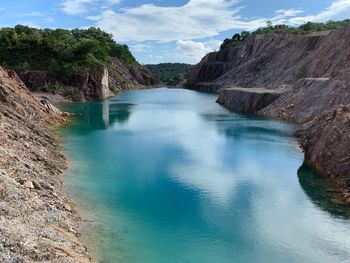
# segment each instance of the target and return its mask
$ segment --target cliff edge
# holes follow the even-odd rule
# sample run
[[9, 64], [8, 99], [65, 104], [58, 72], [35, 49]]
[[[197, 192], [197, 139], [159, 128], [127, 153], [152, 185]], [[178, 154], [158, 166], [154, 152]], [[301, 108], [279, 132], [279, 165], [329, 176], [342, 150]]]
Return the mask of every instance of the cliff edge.
[[49, 126], [65, 123], [59, 111], [45, 101], [39, 101], [33, 97], [14, 71], [8, 71], [0, 66], [0, 262], [91, 262], [86, 250], [79, 238], [79, 217], [71, 200], [64, 192], [63, 185], [60, 175], [66, 166], [66, 161]]
[[[333, 31], [317, 32], [304, 36], [285, 33], [275, 34], [267, 34], [255, 37], [250, 37], [240, 46], [211, 53], [204, 57], [200, 63], [189, 72], [186, 86], [192, 89], [220, 92], [225, 92], [227, 97], [237, 96], [237, 91], [230, 89], [239, 86], [242, 90], [251, 88], [284, 91], [273, 103], [267, 104], [264, 109], [250, 108], [249, 112], [258, 112], [268, 117], [282, 119], [302, 123], [309, 121], [324, 111], [340, 104], [346, 105], [350, 103], [350, 88], [348, 84], [350, 80], [350, 25]], [[223, 104], [230, 109], [229, 105]]]
[[340, 184], [344, 188], [343, 193], [344, 201], [350, 204], [350, 156], [349, 152], [350, 146], [350, 106], [339, 105], [323, 113], [309, 122], [305, 124], [298, 130], [296, 134], [300, 139], [301, 145], [304, 150], [306, 163], [321, 173], [332, 178]]
[[69, 100], [76, 101], [88, 101], [105, 100], [123, 91], [133, 89], [140, 89], [155, 85], [159, 83], [159, 80], [154, 76], [144, 67], [137, 63], [127, 65], [121, 60], [117, 58], [110, 58], [110, 62], [102, 67], [94, 69], [88, 69], [84, 70], [79, 73], [70, 74], [56, 73], [52, 73], [45, 71], [17, 71], [20, 77], [29, 89], [35, 92], [44, 91], [60, 95]]

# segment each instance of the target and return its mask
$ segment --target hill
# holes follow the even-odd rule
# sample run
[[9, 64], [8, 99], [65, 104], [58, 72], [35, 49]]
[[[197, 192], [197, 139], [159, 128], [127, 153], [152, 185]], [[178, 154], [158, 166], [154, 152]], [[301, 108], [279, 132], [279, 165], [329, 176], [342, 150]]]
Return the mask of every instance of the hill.
[[67, 30], [63, 29], [39, 29], [18, 25], [13, 28], [0, 28], [0, 64], [16, 71], [30, 90], [43, 90], [58, 93], [70, 99], [79, 101], [104, 99], [126, 89], [139, 88], [156, 84], [158, 80], [139, 64], [129, 50], [128, 46], [120, 44], [114, 41], [111, 35], [97, 28]]
[[267, 22], [267, 27], [262, 27], [252, 32], [245, 31], [236, 34], [231, 37], [233, 38], [228, 38], [224, 40], [219, 50], [224, 50], [224, 49], [241, 45], [247, 38], [251, 36], [255, 37], [266, 34], [273, 33], [287, 33], [297, 35], [306, 35], [315, 32], [320, 32], [324, 31], [337, 29], [345, 26], [350, 25], [350, 18], [342, 21], [329, 21], [325, 23], [320, 23], [310, 22], [303, 24], [298, 27], [294, 27], [283, 24], [274, 25], [270, 22]]
[[184, 80], [184, 77], [185, 73], [194, 65], [179, 63], [162, 63], [160, 64], [153, 64], [145, 65], [150, 71], [151, 72], [160, 79], [162, 83], [173, 86], [175, 86], [179, 84]]

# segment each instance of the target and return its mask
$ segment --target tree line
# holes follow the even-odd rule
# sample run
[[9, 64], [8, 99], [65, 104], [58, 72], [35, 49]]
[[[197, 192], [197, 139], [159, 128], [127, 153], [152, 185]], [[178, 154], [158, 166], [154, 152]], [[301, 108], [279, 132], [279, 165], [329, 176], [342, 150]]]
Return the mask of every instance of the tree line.
[[193, 65], [186, 64], [180, 63], [163, 63], [159, 64], [153, 64], [145, 65], [148, 70], [155, 75], [160, 79], [162, 83], [166, 84], [171, 85], [174, 83], [179, 83], [183, 79], [185, 74]]
[[120, 44], [113, 40], [112, 36], [98, 28], [80, 29], [67, 30], [63, 29], [41, 29], [33, 28], [21, 25], [18, 25], [13, 28], [0, 28], [0, 64], [16, 70], [44, 70], [54, 73], [77, 73], [83, 70], [88, 69], [97, 68], [108, 63], [110, 57], [117, 57], [127, 64], [132, 64], [137, 62], [131, 53], [127, 45]]
[[252, 32], [247, 31], [243, 31], [239, 33], [234, 34], [232, 38], [228, 38], [224, 40], [220, 48], [222, 50], [232, 47], [238, 46], [242, 44], [247, 38], [251, 36], [256, 37], [256, 36], [270, 33], [288, 33], [298, 35], [305, 35], [314, 32], [336, 29], [350, 24], [350, 19], [339, 21], [329, 21], [325, 23], [319, 23], [309, 22], [299, 26], [300, 27], [294, 27], [283, 24], [273, 25], [272, 22], [267, 22], [267, 27], [262, 27]]

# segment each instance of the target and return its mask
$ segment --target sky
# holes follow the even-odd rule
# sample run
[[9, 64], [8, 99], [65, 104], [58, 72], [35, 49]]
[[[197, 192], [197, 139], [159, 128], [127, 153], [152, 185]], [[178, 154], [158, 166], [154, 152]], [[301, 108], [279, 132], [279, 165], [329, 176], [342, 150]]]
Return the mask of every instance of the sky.
[[205, 54], [212, 51], [218, 50], [223, 39], [243, 30], [252, 30], [265, 25], [269, 20], [275, 24], [283, 23], [291, 25], [299, 25], [307, 21], [320, 22], [350, 18], [350, 0], [218, 0], [81, 0], [0, 0], [0, 27], [14, 26], [20, 24], [41, 28], [64, 28], [68, 29], [79, 28], [98, 27], [111, 34], [117, 42], [127, 44], [139, 62], [143, 64], [154, 64], [167, 62], [198, 63]]

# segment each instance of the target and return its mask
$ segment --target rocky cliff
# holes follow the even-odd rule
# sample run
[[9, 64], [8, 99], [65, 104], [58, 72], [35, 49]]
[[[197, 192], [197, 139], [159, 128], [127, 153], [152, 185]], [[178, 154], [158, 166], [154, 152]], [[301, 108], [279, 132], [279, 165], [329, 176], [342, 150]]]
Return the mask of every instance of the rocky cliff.
[[19, 76], [31, 91], [47, 91], [57, 93], [70, 100], [77, 101], [85, 101], [104, 100], [122, 91], [132, 89], [139, 89], [158, 84], [159, 80], [155, 77], [144, 67], [137, 63], [131, 65], [127, 65], [117, 58], [111, 58], [110, 63], [105, 66], [98, 69], [81, 71], [79, 74], [55, 74], [44, 71], [18, 71]]
[[301, 144], [305, 152], [305, 159], [308, 164], [313, 167], [322, 174], [329, 176], [337, 181], [344, 188], [344, 192], [343, 196], [345, 201], [350, 204], [350, 156], [349, 152], [350, 146], [350, 107], [347, 106], [340, 105], [326, 111], [311, 121], [304, 124], [296, 133], [300, 138]]
[[[274, 34], [267, 34], [256, 37], [249, 37], [242, 45], [209, 54], [195, 67], [187, 75], [187, 87], [194, 89], [220, 92], [218, 102], [231, 110], [256, 113], [272, 118], [287, 120], [302, 124], [310, 122], [312, 129], [305, 128], [300, 131], [299, 136], [303, 137], [302, 145], [305, 150], [305, 158], [307, 163], [317, 170], [334, 178], [346, 178], [350, 180], [349, 166], [345, 163], [350, 154], [350, 147], [341, 148], [349, 143], [349, 131], [345, 119], [342, 123], [337, 117], [328, 125], [325, 120], [329, 118], [323, 113], [329, 111], [335, 113], [334, 108], [350, 104], [350, 27], [349, 26], [331, 31], [317, 32], [303, 36], [284, 33]], [[341, 183], [346, 180], [336, 180]], [[328, 160], [328, 156], [334, 156]], [[330, 127], [335, 128], [332, 132]], [[350, 188], [348, 183], [346, 187]]]
[[[340, 103], [346, 104], [350, 103], [349, 87], [348, 83], [350, 79], [350, 27], [345, 27], [334, 31], [318, 32], [305, 36], [301, 36], [289, 34], [268, 34], [256, 37], [250, 37], [240, 46], [209, 54], [187, 75], [188, 81], [186, 85], [190, 88], [204, 90], [217, 91], [227, 88], [235, 87], [252, 88], [263, 88], [273, 90], [284, 90], [283, 95], [267, 108], [261, 112], [270, 117], [279, 118], [301, 122], [309, 121], [326, 109], [330, 108]], [[258, 109], [250, 109], [254, 112]]]
[[14, 71], [9, 71], [0, 67], [0, 262], [91, 262], [85, 248], [79, 240], [79, 219], [73, 203], [64, 192], [60, 175], [66, 166], [66, 161], [49, 126], [64, 123], [59, 111], [45, 101], [39, 101], [34, 98]]
[[112, 58], [110, 64], [108, 65], [109, 77], [109, 86], [113, 93], [117, 93], [126, 90], [135, 89], [139, 89], [159, 84], [160, 80], [149, 72], [147, 68], [137, 63], [130, 65], [126, 65], [120, 60], [116, 58]]

